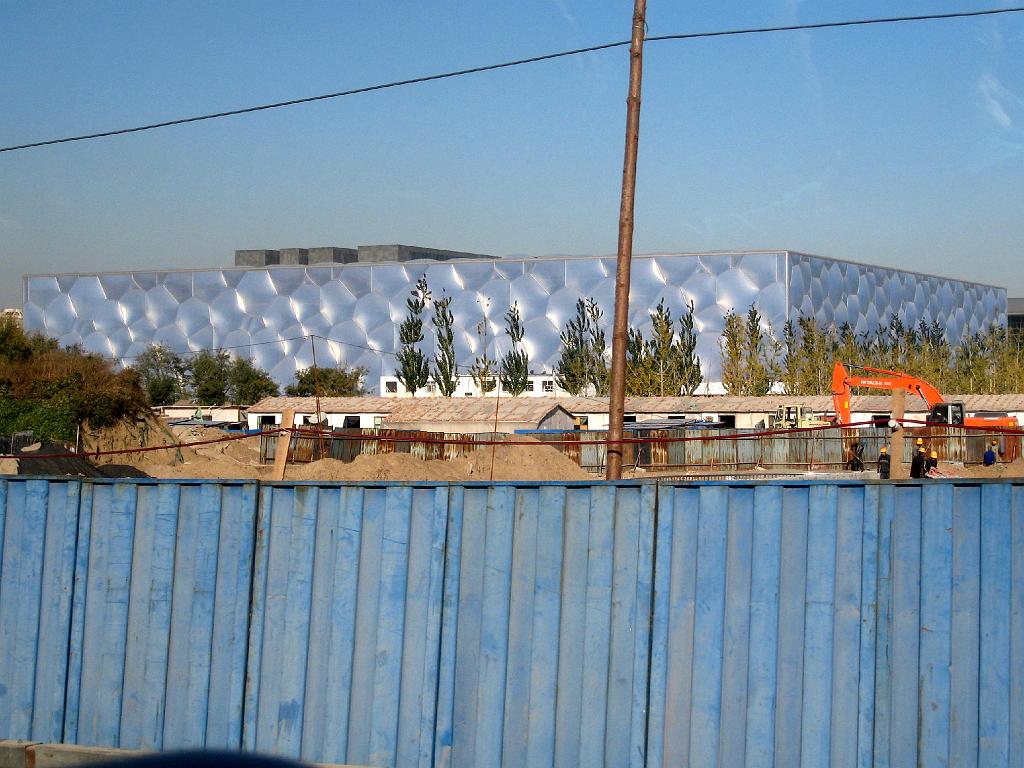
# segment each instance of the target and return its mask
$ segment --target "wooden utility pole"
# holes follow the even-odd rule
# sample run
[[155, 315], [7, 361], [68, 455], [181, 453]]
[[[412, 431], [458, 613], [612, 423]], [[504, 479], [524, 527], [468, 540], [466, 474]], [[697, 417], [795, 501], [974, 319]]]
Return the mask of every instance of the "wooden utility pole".
[[897, 425], [891, 436], [890, 455], [890, 479], [907, 479], [909, 475], [909, 469], [904, 463], [904, 427], [902, 421], [905, 415], [905, 409], [906, 391], [902, 388], [897, 388], [892, 391], [891, 408], [891, 418]]
[[295, 411], [291, 408], [286, 408], [283, 412], [280, 426], [281, 430], [278, 435], [275, 450], [275, 460], [271, 480], [276, 481], [283, 481], [291, 442]]
[[324, 437], [323, 432], [324, 428], [320, 402], [319, 375], [315, 349], [316, 335], [310, 335], [312, 353], [314, 393], [315, 395], [316, 420], [317, 424], [319, 455], [320, 460], [324, 458]]
[[621, 478], [623, 447], [621, 441], [623, 437], [626, 356], [627, 350], [630, 277], [634, 222], [634, 205], [641, 97], [642, 57], [645, 28], [646, 0], [635, 0], [630, 51], [630, 74], [627, 104], [627, 118], [619, 226], [614, 317], [613, 326], [607, 461], [607, 480], [617, 480]]

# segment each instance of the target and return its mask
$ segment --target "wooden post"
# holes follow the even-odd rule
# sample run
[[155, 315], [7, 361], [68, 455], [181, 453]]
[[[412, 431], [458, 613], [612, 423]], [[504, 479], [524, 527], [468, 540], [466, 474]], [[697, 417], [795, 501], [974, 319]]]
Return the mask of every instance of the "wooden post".
[[909, 466], [904, 464], [904, 430], [902, 422], [905, 412], [906, 391], [902, 388], [897, 388], [892, 391], [891, 410], [891, 418], [896, 422], [897, 426], [891, 437], [890, 452], [890, 479], [909, 479]]
[[283, 431], [278, 434], [277, 442], [275, 450], [275, 458], [272, 476], [272, 481], [282, 481], [284, 477], [292, 435], [291, 429], [294, 424], [294, 419], [295, 413], [294, 409], [289, 408], [284, 410], [280, 427]]
[[606, 480], [617, 480], [621, 478], [623, 453], [625, 373], [628, 337], [628, 314], [634, 222], [634, 203], [640, 115], [643, 43], [646, 29], [645, 20], [646, 0], [635, 0], [630, 55], [630, 73], [627, 103], [627, 117], [618, 238], [618, 243], [610, 386], [608, 443], [606, 465]]

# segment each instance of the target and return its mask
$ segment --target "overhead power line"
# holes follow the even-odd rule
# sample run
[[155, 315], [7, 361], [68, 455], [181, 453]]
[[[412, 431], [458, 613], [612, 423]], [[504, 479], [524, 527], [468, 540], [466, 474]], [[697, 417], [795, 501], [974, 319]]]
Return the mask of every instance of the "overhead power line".
[[[270, 110], [458, 77], [606, 50], [630, 45], [629, 39], [492, 64], [361, 87], [335, 92], [236, 109], [174, 119], [131, 127], [0, 147], [0, 153], [123, 135], [174, 126]], [[648, 42], [674, 41], [731, 36], [799, 31], [924, 21], [956, 19], [1024, 12], [1024, 6], [993, 9], [813, 23], [652, 36], [644, 38]]]

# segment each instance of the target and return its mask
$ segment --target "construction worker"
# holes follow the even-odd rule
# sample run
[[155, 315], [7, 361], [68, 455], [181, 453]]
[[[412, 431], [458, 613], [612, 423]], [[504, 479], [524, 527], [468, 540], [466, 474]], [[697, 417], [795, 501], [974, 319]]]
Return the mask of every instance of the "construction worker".
[[990, 445], [985, 452], [983, 458], [983, 466], [991, 466], [995, 464], [997, 460], [996, 449], [998, 442], [997, 440], [993, 439]]
[[891, 458], [888, 453], [886, 445], [881, 445], [880, 452], [877, 462], [877, 468], [879, 479], [887, 480], [890, 479]]
[[911, 478], [923, 478], [925, 475], [925, 449], [923, 445], [919, 445], [912, 459], [910, 473]]
[[864, 468], [863, 457], [863, 445], [856, 439], [850, 446], [847, 458], [847, 469], [851, 471], [862, 472]]
[[924, 470], [925, 476], [935, 477], [938, 473], [938, 456], [937, 451], [932, 450], [929, 456], [924, 463]]

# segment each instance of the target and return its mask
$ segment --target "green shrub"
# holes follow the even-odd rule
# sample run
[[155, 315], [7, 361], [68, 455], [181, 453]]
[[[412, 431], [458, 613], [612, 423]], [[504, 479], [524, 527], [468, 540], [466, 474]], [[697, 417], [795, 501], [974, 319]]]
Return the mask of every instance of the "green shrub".
[[88, 422], [93, 426], [109, 426], [125, 418], [135, 418], [148, 412], [145, 393], [135, 372], [131, 370], [116, 371], [112, 363], [96, 355], [88, 354], [77, 348], [60, 349], [54, 341], [38, 335], [26, 335], [15, 323], [3, 322], [0, 326], [0, 434], [10, 434], [17, 431], [32, 430], [38, 440], [73, 441], [80, 423]]

